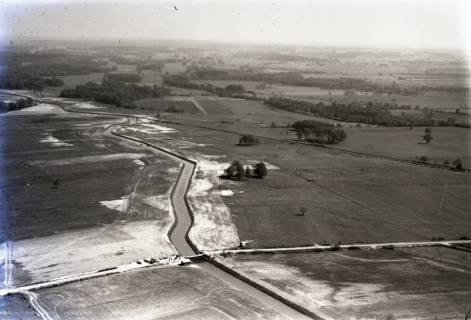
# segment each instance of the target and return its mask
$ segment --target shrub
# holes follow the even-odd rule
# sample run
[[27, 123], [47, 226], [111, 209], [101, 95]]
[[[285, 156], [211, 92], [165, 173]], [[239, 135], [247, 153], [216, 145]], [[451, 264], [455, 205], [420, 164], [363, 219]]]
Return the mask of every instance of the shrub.
[[254, 177], [263, 179], [267, 174], [267, 169], [265, 163], [261, 162], [254, 165], [253, 175]]
[[424, 162], [428, 162], [428, 158], [425, 156], [421, 156], [418, 160], [418, 162], [422, 162], [423, 163]]
[[454, 160], [452, 164], [455, 168], [456, 170], [463, 171], [464, 169], [463, 165], [462, 164], [461, 159], [457, 158], [459, 159]]
[[239, 141], [238, 145], [243, 146], [248, 146], [257, 145], [260, 143], [258, 139], [255, 137], [251, 135], [243, 135], [239, 140]]

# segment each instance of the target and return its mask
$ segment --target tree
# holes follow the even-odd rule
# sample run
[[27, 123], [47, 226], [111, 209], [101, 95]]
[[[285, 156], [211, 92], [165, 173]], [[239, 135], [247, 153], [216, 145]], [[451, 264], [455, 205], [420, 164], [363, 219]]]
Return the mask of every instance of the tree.
[[241, 179], [244, 177], [245, 171], [243, 165], [238, 161], [236, 160], [232, 162], [232, 163], [229, 167], [225, 169], [225, 174], [221, 177], [226, 178], [230, 178], [228, 179], [235, 178]]
[[296, 135], [298, 140], [301, 140], [303, 136], [303, 131], [299, 128], [294, 129], [296, 130]]
[[428, 158], [426, 156], [422, 156], [417, 160], [420, 162], [428, 162]]
[[307, 209], [305, 207], [301, 206], [299, 208], [300, 214], [298, 215], [303, 216], [304, 216], [307, 211]]
[[254, 177], [263, 179], [267, 174], [267, 169], [265, 163], [261, 162], [254, 165], [253, 175]]
[[52, 188], [56, 189], [56, 187], [57, 189], [60, 183], [59, 179], [55, 179], [53, 182], [53, 187]]
[[424, 134], [423, 138], [426, 142], [428, 145], [430, 142], [433, 138], [431, 134], [431, 130], [430, 128], [426, 128], [425, 131], [425, 136]]
[[239, 140], [239, 141], [238, 145], [243, 146], [248, 146], [257, 145], [260, 143], [258, 139], [255, 137], [251, 135], [243, 135]]
[[464, 169], [464, 167], [463, 167], [461, 159], [457, 158], [459, 159], [454, 160], [452, 163], [452, 164], [455, 168], [456, 170], [463, 171]]
[[224, 170], [224, 177], [231, 178], [235, 175], [236, 169], [236, 168], [232, 163], [229, 167]]
[[253, 170], [249, 167], [251, 166], [247, 166], [245, 169], [245, 177], [247, 178], [251, 178], [253, 174]]
[[241, 180], [244, 176], [245, 171], [243, 165], [238, 161], [234, 161], [233, 164], [234, 165], [236, 169], [235, 173], [235, 177]]

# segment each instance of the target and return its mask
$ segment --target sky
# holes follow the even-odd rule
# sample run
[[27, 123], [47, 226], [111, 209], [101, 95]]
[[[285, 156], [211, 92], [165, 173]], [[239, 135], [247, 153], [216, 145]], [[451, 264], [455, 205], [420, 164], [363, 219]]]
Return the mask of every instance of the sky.
[[22, 36], [44, 38], [77, 38], [81, 39], [102, 38], [127, 39], [181, 39], [210, 40], [230, 42], [263, 43], [303, 45], [376, 47], [389, 48], [469, 48], [471, 37], [471, 1], [459, 0], [315, 0], [308, 1], [268, 0], [237, 1], [229, 0], [170, 1], [90, 0], [86, 1], [28, 0], [0, 0], [0, 36], [4, 41]]

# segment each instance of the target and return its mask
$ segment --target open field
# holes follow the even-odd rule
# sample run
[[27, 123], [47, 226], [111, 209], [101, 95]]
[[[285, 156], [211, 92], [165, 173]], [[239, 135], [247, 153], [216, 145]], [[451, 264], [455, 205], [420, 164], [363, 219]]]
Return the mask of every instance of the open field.
[[442, 163], [447, 159], [450, 163], [454, 160], [460, 158], [465, 167], [471, 167], [471, 130], [463, 128], [441, 127], [431, 128], [433, 139], [430, 144], [426, 144], [422, 137], [424, 134], [424, 128], [413, 128], [412, 130], [408, 128], [345, 128], [349, 138], [334, 147], [355, 151], [367, 153], [401, 158], [406, 159], [414, 159], [415, 157], [426, 156], [430, 162], [435, 162]]
[[421, 247], [408, 253], [382, 249], [377, 250], [338, 251], [307, 254], [261, 255], [240, 255], [221, 259], [224, 263], [237, 271], [289, 299], [310, 309], [324, 319], [464, 319], [465, 312], [471, 310], [471, 267], [463, 268], [443, 262], [439, 263], [420, 257]]
[[137, 106], [141, 111], [153, 112], [155, 113], [168, 112], [169, 108], [173, 108], [179, 112], [186, 113], [199, 113], [199, 110], [192, 101], [180, 99], [174, 98], [176, 99], [144, 99], [136, 101], [133, 104]]
[[[408, 248], [398, 249], [398, 251], [406, 253], [425, 260], [430, 260], [448, 265], [457, 269], [466, 269], [471, 270], [471, 251], [469, 252], [447, 248], [441, 247], [431, 247], [429, 248]], [[464, 244], [461, 246], [469, 246], [469, 244]]]
[[126, 273], [88, 280], [53, 288], [41, 290], [37, 293], [39, 302], [44, 309], [54, 318], [59, 317], [64, 320], [73, 319], [108, 319], [113, 320], [124, 319], [128, 320], [137, 319], [143, 320], [154, 319], [286, 319], [280, 315], [272, 311], [269, 307], [252, 300], [242, 292], [231, 288], [228, 284], [212, 276], [196, 265], [187, 267], [165, 267]]
[[11, 320], [40, 320], [41, 318], [34, 313], [34, 311], [23, 296], [19, 295], [12, 295], [10, 296], [4, 296], [0, 297], [0, 319]]
[[[78, 115], [51, 111], [44, 113], [27, 112], [23, 110], [15, 116], [7, 115], [0, 117], [2, 138], [2, 194], [0, 205], [2, 209], [1, 224], [1, 242], [9, 241], [8, 251], [1, 259], [12, 259], [11, 281], [14, 285], [49, 279], [71, 273], [79, 273], [125, 263], [135, 259], [176, 253], [167, 237], [167, 233], [174, 220], [169, 201], [169, 192], [178, 173], [178, 164], [149, 150], [125, 143], [116, 138], [105, 135], [103, 129], [120, 119], [115, 117]], [[2, 272], [2, 281], [6, 277]]]
[[[374, 158], [355, 156], [338, 151], [291, 144], [285, 142], [262, 139], [260, 146], [248, 147], [235, 147], [239, 135], [205, 129], [173, 126], [179, 133], [178, 137], [161, 140], [161, 144], [195, 158], [206, 155], [223, 165], [239, 159], [244, 165], [263, 160], [279, 168], [271, 170], [264, 180], [252, 179], [241, 181], [218, 180], [222, 189], [228, 188], [234, 193], [223, 200], [229, 208], [241, 240], [254, 240], [252, 246], [259, 247], [304, 245], [313, 243], [354, 242], [362, 241], [371, 242], [421, 240], [428, 240], [434, 237], [457, 238], [471, 233], [471, 226], [468, 219], [470, 174]], [[308, 208], [304, 217], [297, 216], [300, 205]], [[177, 141], [182, 139], [192, 143], [180, 149]]]
[[155, 85], [159, 86], [162, 85], [163, 81], [162, 77], [159, 72], [150, 70], [144, 70], [139, 73], [139, 74], [142, 79], [139, 83], [139, 84], [151, 86]]

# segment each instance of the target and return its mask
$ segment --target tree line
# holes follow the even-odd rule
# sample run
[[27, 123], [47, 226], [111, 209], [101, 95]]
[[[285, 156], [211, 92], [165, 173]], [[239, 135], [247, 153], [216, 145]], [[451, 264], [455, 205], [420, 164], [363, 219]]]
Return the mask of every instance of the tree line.
[[170, 74], [166, 73], [163, 77], [164, 84], [168, 86], [180, 87], [180, 88], [200, 90], [208, 92], [217, 95], [221, 97], [228, 97], [245, 98], [254, 97], [254, 93], [246, 91], [242, 85], [235, 84], [231, 84], [224, 87], [220, 87], [209, 84], [201, 84], [191, 81], [187, 75], [183, 74]]
[[412, 116], [395, 116], [391, 114], [389, 108], [381, 104], [369, 103], [365, 106], [359, 103], [352, 102], [347, 104], [334, 102], [328, 106], [322, 102], [316, 103], [301, 100], [297, 100], [281, 97], [270, 97], [269, 99], [265, 99], [264, 103], [273, 107], [288, 111], [318, 116], [339, 121], [354, 122], [358, 122], [375, 125], [402, 127], [425, 127], [448, 126], [452, 126], [470, 128], [470, 125], [466, 123], [456, 123], [453, 118], [445, 120], [436, 120], [426, 116], [422, 117]]
[[69, 75], [74, 75], [87, 74], [97, 72], [109, 71], [110, 69], [106, 67], [104, 62], [96, 61], [89, 57], [81, 56], [59, 51], [33, 53], [13, 50], [14, 51], [5, 51], [1, 53], [2, 57], [2, 63], [5, 67], [0, 74], [0, 88], [4, 89], [17, 90], [26, 89], [30, 90], [41, 91], [46, 86], [63, 86], [63, 81], [57, 77]]
[[401, 87], [394, 81], [390, 84], [381, 84], [373, 82], [360, 78], [345, 77], [333, 78], [311, 77], [305, 77], [299, 72], [290, 71], [288, 72], [265, 72], [243, 69], [237, 69], [223, 70], [205, 67], [200, 67], [192, 65], [187, 68], [187, 72], [192, 79], [207, 80], [224, 80], [253, 81], [271, 83], [279, 83], [285, 85], [309, 87], [317, 87], [322, 89], [331, 90], [335, 89], [342, 90], [354, 90], [364, 92], [372, 92], [375, 94], [382, 94], [415, 95], [425, 91], [438, 91], [459, 92], [464, 93], [469, 91], [467, 87], [443, 86], [421, 86]]
[[102, 83], [98, 84], [90, 82], [83, 85], [79, 85], [72, 89], [65, 89], [61, 91], [61, 97], [70, 98], [75, 98], [91, 100], [107, 104], [111, 104], [120, 107], [126, 107], [131, 105], [133, 101], [134, 101], [146, 98], [158, 98], [170, 94], [169, 90], [163, 87], [155, 86], [141, 86], [134, 84], [130, 84], [119, 81], [110, 81], [103, 79]]
[[303, 140], [316, 143], [327, 144], [336, 144], [340, 142], [345, 140], [347, 136], [346, 132], [340, 127], [327, 123], [319, 121], [313, 120], [301, 120], [291, 124], [296, 133], [298, 140], [305, 139]]

